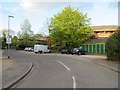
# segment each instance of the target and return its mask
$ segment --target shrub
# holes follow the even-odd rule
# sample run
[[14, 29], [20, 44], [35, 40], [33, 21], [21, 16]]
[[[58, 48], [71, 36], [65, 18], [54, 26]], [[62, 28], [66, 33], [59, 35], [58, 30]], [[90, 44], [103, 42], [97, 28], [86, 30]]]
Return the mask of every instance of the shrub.
[[107, 59], [110, 60], [119, 60], [120, 62], [120, 27], [118, 27], [118, 30], [111, 36], [107, 39], [106, 44], [106, 49]]

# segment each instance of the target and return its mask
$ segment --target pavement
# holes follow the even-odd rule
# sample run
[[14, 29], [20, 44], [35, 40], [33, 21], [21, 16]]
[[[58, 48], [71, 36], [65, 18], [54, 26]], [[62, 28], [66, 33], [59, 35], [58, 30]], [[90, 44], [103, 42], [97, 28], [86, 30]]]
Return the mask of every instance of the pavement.
[[30, 62], [18, 61], [11, 58], [9, 59], [6, 57], [2, 57], [2, 87], [3, 89], [7, 88], [7, 89], [12, 87], [16, 84], [18, 84], [16, 83], [24, 78], [22, 77], [24, 77], [29, 73], [33, 66], [34, 65]]
[[120, 73], [120, 67], [119, 69], [120, 63], [116, 61], [108, 61], [106, 56], [104, 55], [86, 55], [81, 57], [86, 57], [90, 59], [95, 63], [104, 67], [108, 68], [112, 70]]
[[[5, 88], [9, 88], [13, 85], [17, 83], [17, 81], [21, 81], [19, 80], [24, 78], [23, 77], [27, 76], [28, 72], [29, 73], [33, 66], [33, 63], [30, 62], [18, 61], [11, 58], [9, 59], [5, 57], [2, 57], [2, 87]], [[120, 72], [120, 70], [118, 70], [118, 66], [119, 66], [117, 62], [108, 61], [106, 60], [106, 56], [90, 55], [81, 55], [81, 57], [86, 57], [93, 61], [95, 63], [104, 67], [108, 68], [117, 72]]]

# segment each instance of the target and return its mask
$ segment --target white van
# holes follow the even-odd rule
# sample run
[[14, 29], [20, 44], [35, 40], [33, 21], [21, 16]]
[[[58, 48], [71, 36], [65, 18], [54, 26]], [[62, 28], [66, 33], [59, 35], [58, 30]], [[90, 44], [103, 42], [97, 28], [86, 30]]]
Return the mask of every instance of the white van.
[[47, 45], [34, 45], [34, 52], [37, 53], [50, 53], [51, 51]]

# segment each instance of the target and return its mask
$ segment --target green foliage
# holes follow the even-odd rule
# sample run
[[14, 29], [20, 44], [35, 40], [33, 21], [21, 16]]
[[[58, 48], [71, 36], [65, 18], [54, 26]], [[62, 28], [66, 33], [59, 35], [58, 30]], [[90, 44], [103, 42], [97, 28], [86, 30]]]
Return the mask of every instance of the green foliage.
[[16, 36], [15, 35], [12, 39], [12, 43], [11, 47], [12, 49], [16, 49], [18, 42], [18, 37]]
[[90, 18], [87, 17], [87, 14], [84, 14], [77, 9], [74, 9], [69, 6], [67, 7], [63, 10], [62, 11], [62, 12], [56, 15], [55, 14], [53, 18], [51, 18], [51, 20], [49, 28], [50, 35], [53, 41], [54, 46], [56, 46], [61, 47], [58, 49], [63, 48], [68, 48], [79, 47], [81, 43], [82, 44], [87, 38], [88, 40], [88, 37], [90, 37], [93, 31], [92, 30], [89, 25], [90, 25]]
[[2, 33], [1, 41], [2, 43], [2, 49], [3, 49], [7, 48], [6, 39], [7, 35], [5, 34], [7, 34], [5, 30], [3, 30]]
[[120, 60], [120, 27], [118, 27], [118, 30], [110, 37], [108, 39], [106, 43], [106, 51], [108, 60]]
[[34, 38], [39, 39], [39, 38], [43, 38], [43, 35], [41, 34], [36, 34], [35, 33]]
[[34, 33], [33, 35], [33, 31], [31, 31], [31, 25], [28, 20], [29, 19], [25, 19], [21, 25], [22, 32], [18, 32], [18, 36], [19, 40], [18, 45], [18, 49], [21, 48], [19, 49], [23, 49], [27, 46], [33, 46], [34, 43], [33, 38], [32, 40]]
[[[1, 44], [2, 42], [2, 49], [7, 49], [8, 45], [6, 42], [6, 38], [8, 37], [8, 30], [7, 29], [3, 29], [2, 32], [2, 36], [0, 38]], [[11, 47], [9, 48], [14, 48], [15, 50], [17, 43], [16, 44], [17, 40], [18, 39], [14, 39], [18, 37], [14, 36], [12, 39], [12, 37], [14, 33], [14, 31], [13, 30], [9, 30], [9, 36], [12, 40], [12, 44], [10, 44]]]
[[31, 26], [28, 20], [29, 19], [25, 19], [23, 22], [23, 24], [21, 24], [22, 34], [22, 39], [24, 44], [28, 45], [30, 41], [29, 38], [33, 36], [33, 31], [31, 31]]
[[38, 41], [36, 40], [43, 38], [43, 35], [41, 34], [35, 34], [33, 37], [34, 43], [38, 43]]

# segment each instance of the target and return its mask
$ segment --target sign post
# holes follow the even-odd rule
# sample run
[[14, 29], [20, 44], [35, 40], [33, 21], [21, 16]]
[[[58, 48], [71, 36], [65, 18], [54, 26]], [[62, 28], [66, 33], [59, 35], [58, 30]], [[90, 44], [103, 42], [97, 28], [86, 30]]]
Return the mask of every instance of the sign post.
[[11, 38], [7, 37], [9, 38], [6, 38], [6, 42], [7, 44], [11, 44], [12, 43]]
[[10, 23], [10, 18], [14, 18], [14, 16], [10, 16], [9, 14], [8, 19], [8, 37], [6, 38], [6, 42], [8, 45], [8, 58], [10, 58], [9, 54], [10, 44], [12, 43], [11, 40], [10, 36], [9, 35]]
[[6, 38], [6, 42], [8, 45], [8, 58], [10, 58], [9, 54], [10, 44], [12, 43], [11, 38], [7, 37], [9, 38]]

